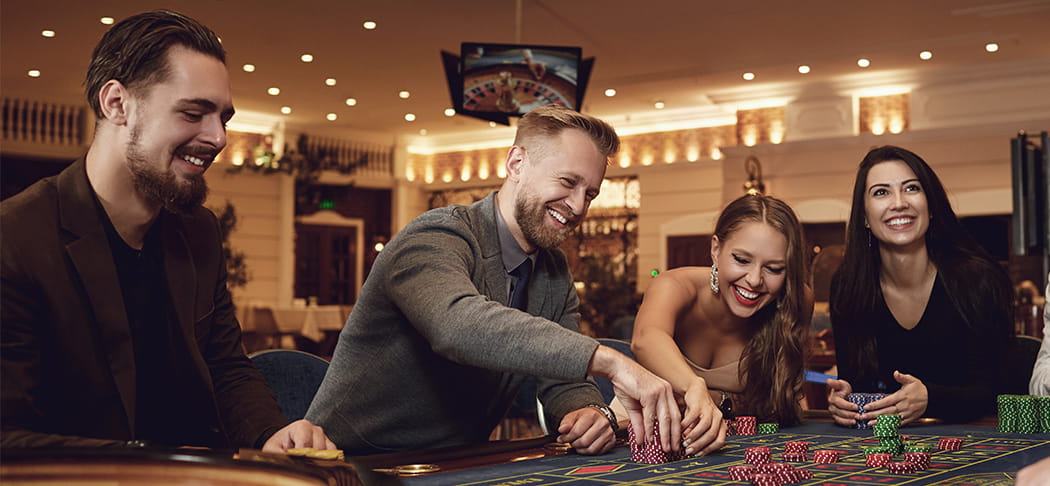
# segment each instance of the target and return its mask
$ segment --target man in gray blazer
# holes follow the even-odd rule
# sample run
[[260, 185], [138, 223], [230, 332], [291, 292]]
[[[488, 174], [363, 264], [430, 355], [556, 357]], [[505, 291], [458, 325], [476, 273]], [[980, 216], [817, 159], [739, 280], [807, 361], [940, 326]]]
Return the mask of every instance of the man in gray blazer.
[[[616, 419], [593, 384], [584, 380], [588, 374], [611, 379], [634, 427], [652, 440], [654, 419], [659, 421], [661, 443], [665, 451], [680, 449], [680, 416], [670, 385], [623, 355], [578, 332], [578, 297], [563, 254], [556, 248], [580, 222], [600, 188], [610, 156], [618, 150], [619, 138], [607, 123], [556, 105], [535, 109], [520, 120], [515, 141], [506, 158], [507, 178], [499, 191], [468, 207], [455, 205], [426, 212], [399, 232], [378, 257], [340, 337], [331, 365], [306, 417], [323, 428], [335, 443], [351, 455], [456, 445], [486, 440], [506, 412], [523, 380], [530, 375], [538, 377], [538, 394], [548, 414], [558, 423], [559, 441], [570, 443], [579, 453], [602, 454], [614, 445]], [[526, 293], [514, 307], [511, 301], [524, 289]]]

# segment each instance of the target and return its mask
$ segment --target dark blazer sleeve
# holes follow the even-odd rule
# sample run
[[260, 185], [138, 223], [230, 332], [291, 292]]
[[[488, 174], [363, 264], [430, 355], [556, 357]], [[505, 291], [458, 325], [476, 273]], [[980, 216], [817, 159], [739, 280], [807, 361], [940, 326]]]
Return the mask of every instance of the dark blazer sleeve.
[[244, 447], [260, 447], [275, 431], [288, 423], [264, 379], [243, 351], [241, 330], [226, 284], [227, 273], [221, 250], [218, 221], [210, 211], [201, 208], [196, 219], [201, 227], [197, 233], [192, 228], [188, 233], [193, 242], [195, 265], [198, 269], [198, 288], [211, 293], [197, 297], [200, 302], [209, 302], [209, 306], [197, 306], [204, 315], [195, 315], [193, 324], [198, 346], [210, 374], [220, 418], [233, 445]]
[[34, 400], [34, 391], [37, 387], [41, 357], [34, 325], [35, 318], [44, 314], [38, 288], [25, 274], [18, 263], [17, 248], [8, 238], [0, 244], [0, 329], [0, 360], [2, 368], [0, 383], [0, 407], [2, 426], [0, 432], [0, 447], [95, 447], [121, 444], [123, 441], [37, 432], [45, 429], [42, 423], [46, 419]]

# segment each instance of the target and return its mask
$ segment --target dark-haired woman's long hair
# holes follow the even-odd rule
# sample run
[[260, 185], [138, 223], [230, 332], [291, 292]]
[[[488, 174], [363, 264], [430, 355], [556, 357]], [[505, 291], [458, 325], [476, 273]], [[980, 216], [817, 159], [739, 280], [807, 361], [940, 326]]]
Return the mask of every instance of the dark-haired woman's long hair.
[[730, 203], [720, 215], [714, 233], [723, 242], [742, 224], [749, 222], [761, 222], [769, 225], [785, 236], [787, 247], [784, 291], [778, 302], [769, 303], [752, 318], [753, 335], [742, 353], [740, 367], [741, 380], [745, 385], [737, 411], [743, 414], [756, 416], [759, 420], [775, 422], [786, 425], [795, 424], [801, 421], [800, 399], [802, 392], [805, 343], [810, 322], [803, 322], [808, 267], [802, 247], [802, 228], [793, 210], [784, 202], [774, 197], [759, 195], [746, 195]]
[[[874, 382], [878, 377], [874, 338], [865, 318], [873, 313], [882, 298], [880, 279], [881, 260], [878, 241], [865, 226], [865, 194], [868, 174], [873, 166], [886, 161], [901, 161], [915, 173], [925, 195], [929, 212], [929, 225], [925, 237], [926, 251], [938, 272], [953, 305], [969, 328], [975, 329], [980, 322], [1009, 320], [1012, 289], [1006, 272], [968, 233], [956, 217], [942, 183], [927, 163], [915, 153], [896, 146], [882, 146], [870, 150], [859, 165], [852, 194], [852, 207], [847, 227], [844, 259], [833, 281], [834, 292], [829, 306], [836, 328], [848, 329], [847, 350], [839, 350], [840, 369], [854, 370], [857, 382]], [[1006, 332], [1001, 336], [990, 336], [998, 339], [989, 346], [1003, 346], [1010, 333]]]

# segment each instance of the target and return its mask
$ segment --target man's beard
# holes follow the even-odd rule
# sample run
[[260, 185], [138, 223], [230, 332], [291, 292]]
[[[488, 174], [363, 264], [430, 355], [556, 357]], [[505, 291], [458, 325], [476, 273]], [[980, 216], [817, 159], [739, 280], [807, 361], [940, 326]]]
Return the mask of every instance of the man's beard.
[[546, 226], [545, 218], [549, 217], [545, 204], [539, 202], [538, 198], [533, 198], [523, 192], [518, 194], [515, 203], [515, 218], [522, 232], [525, 239], [530, 245], [548, 250], [556, 248], [563, 242], [577, 225], [580, 219], [580, 215], [575, 215], [567, 208], [559, 208], [562, 215], [568, 219], [566, 228], [550, 228]]
[[139, 145], [140, 130], [136, 127], [131, 130], [130, 137], [127, 147], [127, 162], [135, 188], [150, 201], [162, 205], [165, 209], [180, 214], [189, 214], [194, 209], [202, 204], [207, 197], [208, 189], [203, 175], [189, 175], [186, 181], [179, 181], [176, 175], [170, 170], [160, 170], [155, 167], [155, 161], [151, 161], [143, 154]]

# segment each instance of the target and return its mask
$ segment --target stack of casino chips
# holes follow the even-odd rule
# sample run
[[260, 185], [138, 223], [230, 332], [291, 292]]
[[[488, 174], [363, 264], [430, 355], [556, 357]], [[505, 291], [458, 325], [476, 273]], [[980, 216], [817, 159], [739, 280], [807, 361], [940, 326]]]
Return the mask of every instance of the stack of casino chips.
[[923, 471], [928, 469], [930, 465], [930, 452], [906, 451], [904, 454], [904, 461], [912, 464], [917, 471]]
[[1039, 397], [1027, 395], [999, 395], [997, 399], [999, 420], [998, 431], [1002, 433], [1017, 433], [1021, 434], [1040, 433], [1050, 433], [1050, 397]]
[[779, 430], [779, 424], [775, 423], [762, 423], [757, 425], [757, 434], [776, 434]]
[[654, 424], [654, 440], [650, 443], [641, 443], [640, 440], [644, 440], [644, 437], [637, 437], [631, 425], [628, 425], [628, 436], [632, 461], [650, 464], [663, 464], [669, 462], [680, 460], [686, 457], [683, 448], [676, 452], [672, 451], [666, 452], [661, 448], [658, 422]]
[[896, 474], [908, 474], [916, 472], [916, 466], [912, 462], [906, 461], [892, 461], [885, 465], [889, 473]]
[[772, 452], [769, 447], [759, 446], [754, 447], [748, 447], [745, 451], [745, 462], [749, 464], [758, 466], [772, 462]]
[[941, 450], [953, 451], [960, 450], [963, 440], [962, 438], [941, 438], [938, 445], [938, 449]]
[[893, 455], [888, 453], [869, 453], [866, 457], [866, 466], [873, 468], [884, 467], [892, 461]]
[[728, 470], [731, 480], [735, 482], [750, 482], [756, 486], [778, 486], [797, 483], [803, 480], [813, 479], [813, 475], [811, 471], [804, 469], [798, 469], [790, 464], [779, 462], [769, 462], [759, 465], [737, 465], [729, 466]]
[[898, 431], [902, 421], [902, 417], [897, 414], [884, 414], [877, 417], [874, 427], [874, 435], [879, 443], [880, 450], [873, 452], [882, 452], [897, 455], [903, 453], [903, 440]]
[[749, 435], [754, 435], [758, 433], [757, 418], [753, 416], [737, 416], [735, 422], [735, 434], [744, 436]]
[[831, 450], [816, 450], [813, 454], [813, 459], [815, 463], [822, 464], [826, 464], [835, 463], [839, 462], [839, 451]]
[[[852, 393], [847, 396], [847, 400], [852, 403], [857, 404], [859, 408], [858, 413], [862, 414], [866, 413], [865, 406], [888, 395], [887, 394], [881, 393]], [[858, 419], [853, 427], [856, 429], [868, 429], [872, 428], [867, 422]]]
[[790, 441], [785, 444], [784, 451], [782, 454], [782, 460], [790, 462], [806, 462], [809, 443], [804, 441]]

